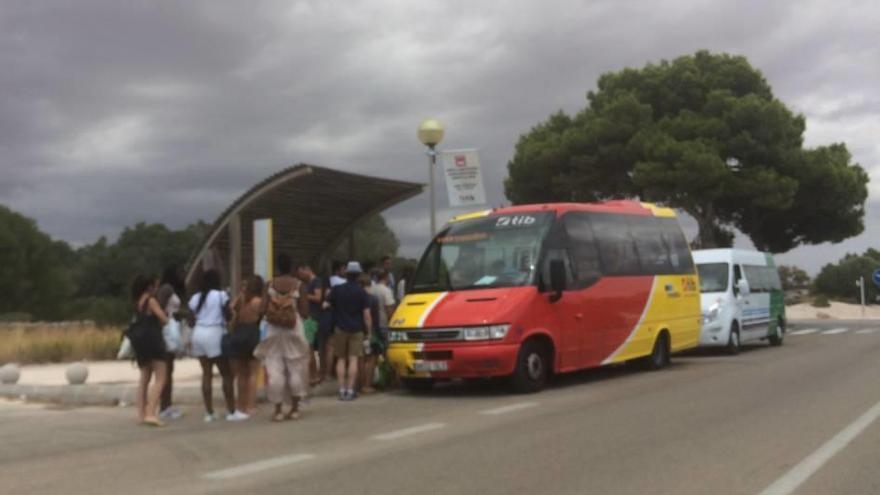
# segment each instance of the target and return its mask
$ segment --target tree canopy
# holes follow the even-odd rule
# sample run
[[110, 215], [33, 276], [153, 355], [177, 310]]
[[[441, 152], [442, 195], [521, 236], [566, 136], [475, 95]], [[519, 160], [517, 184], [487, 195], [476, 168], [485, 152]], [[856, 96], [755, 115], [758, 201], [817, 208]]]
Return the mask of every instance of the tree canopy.
[[629, 68], [600, 76], [596, 90], [587, 93], [588, 105], [573, 117], [558, 111], [518, 140], [505, 185], [507, 197], [515, 203], [570, 201], [592, 201], [617, 198], [638, 198], [682, 209], [698, 221], [698, 247], [730, 247], [735, 228], [747, 235], [759, 249], [781, 253], [797, 245], [840, 241], [862, 232], [868, 177], [859, 164], [853, 164], [845, 144], [840, 143], [808, 149], [803, 147], [804, 116], [795, 114], [774, 96], [768, 82], [744, 57], [700, 52], [636, 69]]
[[810, 278], [806, 271], [796, 266], [784, 265], [779, 265], [777, 269], [781, 280], [781, 284], [784, 290], [806, 289], [810, 284]]
[[[399, 248], [399, 241], [396, 235], [388, 226], [381, 213], [368, 218], [354, 229], [355, 258], [362, 261], [378, 262], [384, 256], [395, 256]], [[350, 254], [348, 240], [344, 240], [333, 252], [332, 258], [341, 261], [348, 260]]]
[[867, 303], [877, 302], [880, 290], [872, 281], [872, 272], [880, 267], [880, 251], [872, 248], [867, 250], [861, 255], [853, 253], [847, 254], [835, 264], [830, 263], [824, 266], [816, 277], [814, 283], [814, 290], [819, 294], [832, 298], [854, 302], [859, 302], [860, 292], [856, 282], [860, 277], [864, 277]]
[[41, 232], [34, 221], [0, 205], [0, 295], [0, 314], [16, 312], [43, 319], [55, 319], [62, 316], [62, 309], [72, 291], [72, 284], [69, 263], [73, 257], [73, 252], [66, 243], [53, 241], [49, 236]]
[[[128, 292], [131, 281], [136, 274], [159, 276], [167, 265], [183, 267], [200, 245], [211, 226], [201, 221], [177, 231], [161, 224], [140, 223], [124, 229], [114, 242], [103, 237], [93, 243], [74, 250], [66, 242], [53, 240], [39, 229], [34, 221], [0, 205], [0, 295], [0, 319], [34, 318], [43, 320], [88, 319], [103, 323], [120, 323], [132, 316]], [[400, 243], [381, 215], [374, 215], [354, 230], [358, 259], [376, 262], [384, 255], [395, 256]], [[347, 241], [335, 251], [337, 259], [348, 260]], [[395, 258], [396, 267], [407, 261]]]

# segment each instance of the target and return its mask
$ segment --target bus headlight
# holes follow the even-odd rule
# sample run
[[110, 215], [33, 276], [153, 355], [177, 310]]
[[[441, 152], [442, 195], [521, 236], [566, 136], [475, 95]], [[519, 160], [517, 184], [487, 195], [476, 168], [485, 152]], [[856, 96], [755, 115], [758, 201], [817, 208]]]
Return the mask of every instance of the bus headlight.
[[499, 340], [505, 338], [511, 325], [491, 325], [493, 326], [470, 327], [463, 328], [463, 334], [464, 340], [469, 341], [492, 340]]
[[711, 305], [708, 311], [704, 316], [704, 323], [711, 323], [717, 320], [723, 308], [723, 305], [721, 301], [718, 301]]

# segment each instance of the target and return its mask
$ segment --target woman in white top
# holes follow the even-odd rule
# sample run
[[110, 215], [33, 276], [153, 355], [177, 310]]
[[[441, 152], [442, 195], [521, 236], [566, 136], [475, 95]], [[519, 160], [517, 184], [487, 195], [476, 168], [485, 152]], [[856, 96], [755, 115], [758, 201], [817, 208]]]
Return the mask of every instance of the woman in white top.
[[204, 422], [212, 422], [217, 420], [213, 407], [213, 368], [215, 364], [219, 370], [222, 378], [224, 396], [228, 412], [227, 419], [232, 418], [235, 412], [234, 389], [232, 373], [227, 359], [222, 355], [221, 342], [226, 330], [226, 322], [228, 311], [229, 295], [220, 289], [220, 277], [216, 270], [209, 270], [203, 273], [201, 290], [190, 298], [188, 305], [194, 316], [195, 324], [191, 339], [192, 355], [199, 359], [202, 370], [202, 395], [206, 412]]

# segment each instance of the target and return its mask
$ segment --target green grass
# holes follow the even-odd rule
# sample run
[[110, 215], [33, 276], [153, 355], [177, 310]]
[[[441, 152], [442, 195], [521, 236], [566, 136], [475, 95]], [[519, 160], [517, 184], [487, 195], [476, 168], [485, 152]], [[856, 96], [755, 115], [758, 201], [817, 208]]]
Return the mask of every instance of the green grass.
[[91, 322], [61, 322], [59, 323], [8, 323], [0, 324], [0, 364], [11, 362], [22, 364], [67, 362], [81, 360], [101, 360], [114, 359], [120, 343], [121, 329], [117, 327], [100, 327]]

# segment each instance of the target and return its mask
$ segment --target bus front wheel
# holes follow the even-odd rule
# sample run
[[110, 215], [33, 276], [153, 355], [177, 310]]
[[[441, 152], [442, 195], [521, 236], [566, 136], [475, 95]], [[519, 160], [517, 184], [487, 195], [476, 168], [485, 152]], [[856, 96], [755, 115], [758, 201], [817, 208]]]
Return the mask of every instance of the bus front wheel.
[[520, 349], [517, 357], [516, 366], [511, 381], [514, 390], [519, 393], [531, 393], [539, 391], [544, 387], [549, 373], [549, 353], [545, 345], [536, 340], [529, 340], [524, 343]]

